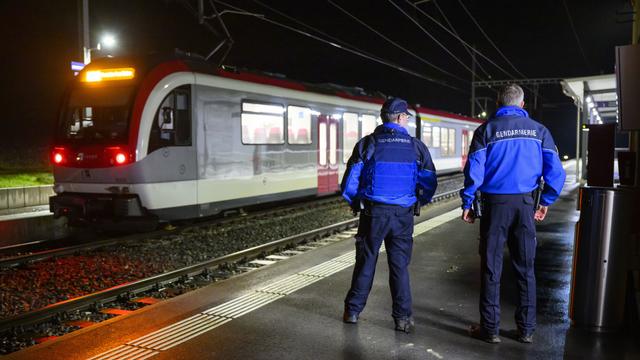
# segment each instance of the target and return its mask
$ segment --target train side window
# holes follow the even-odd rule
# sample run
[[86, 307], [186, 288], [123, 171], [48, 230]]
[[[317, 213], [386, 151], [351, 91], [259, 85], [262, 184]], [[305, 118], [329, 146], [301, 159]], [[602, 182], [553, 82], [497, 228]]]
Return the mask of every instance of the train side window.
[[432, 128], [431, 126], [423, 125], [423, 141], [426, 146], [431, 147], [432, 145]]
[[369, 134], [373, 133], [373, 132], [377, 126], [377, 121], [375, 116], [369, 115], [363, 115], [361, 116], [362, 122], [362, 137], [363, 137]]
[[242, 126], [242, 144], [284, 144], [284, 108], [282, 105], [247, 102], [242, 102], [241, 122]]
[[330, 124], [329, 133], [329, 163], [334, 166], [337, 162], [337, 125], [336, 123], [332, 123]]
[[440, 140], [441, 148], [440, 152], [440, 156], [443, 157], [449, 156], [448, 141], [448, 137], [449, 133], [447, 128], [442, 127], [441, 129]]
[[342, 131], [343, 137], [343, 162], [347, 163], [357, 142], [359, 138], [358, 133], [359, 123], [358, 118], [358, 114], [354, 113], [343, 113], [343, 127]]
[[288, 126], [288, 144], [311, 144], [311, 109], [304, 107], [292, 106], [288, 106], [287, 110]]
[[190, 96], [190, 87], [187, 85], [179, 87], [172, 91], [166, 96], [157, 110], [150, 132], [148, 154], [163, 147], [176, 146], [191, 146], [192, 142], [191, 125]]
[[456, 150], [455, 146], [456, 140], [456, 130], [452, 128], [448, 129], [449, 133], [448, 138], [449, 139], [448, 144], [448, 155], [451, 156], [455, 156]]
[[432, 145], [435, 149], [436, 148], [440, 147], [440, 127], [438, 127], [434, 126], [432, 132]]

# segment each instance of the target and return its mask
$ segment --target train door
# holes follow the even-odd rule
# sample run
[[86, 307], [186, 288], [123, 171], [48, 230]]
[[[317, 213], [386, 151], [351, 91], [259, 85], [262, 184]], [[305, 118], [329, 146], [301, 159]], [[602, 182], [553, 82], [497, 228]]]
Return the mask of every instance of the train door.
[[470, 139], [470, 134], [468, 130], [463, 129], [462, 132], [462, 140], [461, 142], [462, 146], [461, 153], [462, 163], [461, 165], [463, 169], [466, 164], [466, 162], [468, 158], [468, 155], [470, 143], [471, 137]]
[[337, 147], [338, 143], [338, 121], [326, 115], [318, 115], [318, 161], [317, 165], [318, 171], [318, 194], [327, 194], [336, 192], [339, 188], [338, 179]]

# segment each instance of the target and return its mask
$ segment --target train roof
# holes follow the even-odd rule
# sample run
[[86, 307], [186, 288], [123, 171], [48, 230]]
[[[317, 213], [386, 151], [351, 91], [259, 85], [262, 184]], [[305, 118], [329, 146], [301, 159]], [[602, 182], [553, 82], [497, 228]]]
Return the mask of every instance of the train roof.
[[[180, 66], [176, 66], [176, 71], [189, 71], [255, 83], [275, 86], [295, 90], [335, 96], [348, 99], [382, 105], [388, 96], [380, 92], [370, 92], [358, 87], [351, 87], [330, 83], [310, 83], [289, 79], [285, 75], [239, 68], [230, 66], [224, 66], [217, 68], [212, 64], [199, 55], [177, 51], [173, 54], [154, 54], [143, 56], [109, 57], [100, 58], [87, 65], [85, 69], [89, 70], [107, 67], [134, 67], [137, 74], [147, 74], [159, 66], [167, 63], [180, 64]], [[484, 121], [474, 118], [421, 106], [413, 106], [416, 112], [476, 123], [481, 123]], [[139, 81], [145, 76], [141, 76], [135, 81]]]

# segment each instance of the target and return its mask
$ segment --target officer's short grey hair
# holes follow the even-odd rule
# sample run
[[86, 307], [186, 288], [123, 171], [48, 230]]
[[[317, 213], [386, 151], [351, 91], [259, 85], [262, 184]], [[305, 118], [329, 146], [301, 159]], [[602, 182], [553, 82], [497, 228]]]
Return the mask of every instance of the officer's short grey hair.
[[392, 122], [399, 122], [399, 117], [403, 114], [401, 113], [391, 113], [381, 112], [381, 118], [383, 122], [383, 123]]
[[519, 85], [515, 84], [508, 84], [501, 89], [498, 95], [498, 102], [500, 106], [520, 106], [524, 99], [524, 91]]

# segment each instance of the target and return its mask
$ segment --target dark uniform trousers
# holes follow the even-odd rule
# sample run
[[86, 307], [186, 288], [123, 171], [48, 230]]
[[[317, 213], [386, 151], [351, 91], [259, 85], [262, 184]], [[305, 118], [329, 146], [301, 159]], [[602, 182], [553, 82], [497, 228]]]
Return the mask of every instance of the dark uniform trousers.
[[413, 207], [406, 208], [394, 205], [374, 205], [361, 212], [358, 232], [356, 236], [356, 262], [352, 279], [351, 287], [347, 294], [345, 301], [345, 308], [348, 312], [358, 314], [364, 309], [368, 295], [371, 289], [380, 247], [384, 240], [389, 268], [389, 281], [393, 303], [392, 317], [397, 318], [405, 318], [411, 316], [411, 307], [412, 303], [408, 267], [411, 257], [413, 241]]
[[511, 263], [517, 279], [517, 287], [519, 293], [515, 316], [516, 323], [519, 329], [528, 333], [535, 329], [536, 321], [536, 286], [534, 270], [534, 263], [536, 247], [536, 234], [535, 230], [533, 196], [527, 193], [502, 195], [492, 194], [483, 194], [484, 208], [480, 226], [481, 236], [480, 244], [481, 266], [481, 292], [480, 303], [481, 325], [489, 334], [498, 334], [500, 323], [500, 284], [503, 262], [503, 253], [505, 242], [508, 247], [511, 259]]

